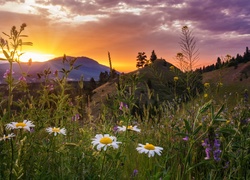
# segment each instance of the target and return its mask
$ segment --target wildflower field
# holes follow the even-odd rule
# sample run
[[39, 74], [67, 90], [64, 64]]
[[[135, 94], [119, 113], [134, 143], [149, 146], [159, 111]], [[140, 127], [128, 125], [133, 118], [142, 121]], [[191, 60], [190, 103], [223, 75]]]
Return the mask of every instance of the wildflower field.
[[[100, 114], [94, 117], [89, 104], [84, 95], [84, 84], [82, 80], [73, 85], [67, 82], [67, 75], [75, 69], [74, 64], [75, 59], [64, 58], [63, 63], [70, 63], [70, 69], [59, 70], [52, 77], [45, 73], [39, 75], [43, 80], [36, 89], [32, 89], [32, 84], [27, 84], [25, 71], [19, 79], [13, 79], [12, 63], [19, 63], [20, 52], [17, 50], [24, 45], [31, 45], [31, 43], [25, 43], [21, 39], [25, 37], [22, 33], [26, 26], [24, 23], [19, 30], [13, 27], [10, 34], [5, 34], [8, 40], [1, 38], [0, 46], [9, 64], [9, 69], [3, 74], [6, 84], [0, 88], [6, 91], [0, 95], [0, 179], [56, 179], [60, 180], [77, 179], [136, 179], [140, 180], [149, 179], [175, 179], [179, 180], [204, 179], [221, 179], [226, 180], [230, 179], [241, 180], [250, 179], [250, 110], [248, 93], [249, 89], [235, 93], [225, 92], [222, 82], [214, 83], [207, 82], [202, 85], [203, 91], [189, 97], [188, 101], [183, 101], [178, 91], [178, 83], [181, 83], [181, 77], [177, 74], [173, 79], [173, 99], [168, 101], [160, 101], [161, 97], [155, 95], [158, 103], [149, 103], [154, 93], [148, 89], [148, 101], [142, 106], [141, 113], [133, 112], [140, 98], [136, 94], [140, 80], [140, 74], [128, 75], [126, 81], [124, 75], [120, 76], [119, 87], [117, 86], [115, 97], [108, 97], [108, 104], [102, 104]], [[59, 72], [63, 76], [58, 76]]]

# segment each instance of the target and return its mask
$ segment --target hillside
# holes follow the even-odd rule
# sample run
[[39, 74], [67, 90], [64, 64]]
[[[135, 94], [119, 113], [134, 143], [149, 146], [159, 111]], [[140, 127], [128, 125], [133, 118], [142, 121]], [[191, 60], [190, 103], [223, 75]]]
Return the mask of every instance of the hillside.
[[156, 101], [156, 93], [161, 100], [165, 100], [171, 98], [172, 98], [172, 92], [167, 85], [168, 81], [172, 81], [175, 74], [170, 69], [171, 64], [162, 59], [155, 61], [155, 63], [148, 66], [126, 74], [121, 74], [120, 77], [115, 79], [110, 82], [108, 82], [97, 88], [93, 91], [93, 95], [91, 99], [91, 107], [92, 115], [96, 119], [101, 109], [101, 104], [106, 102], [107, 97], [115, 97], [117, 94], [117, 83], [121, 83], [121, 79], [125, 80], [131, 79], [136, 76], [139, 80], [136, 80], [138, 89], [136, 91], [136, 97], [141, 97], [141, 101], [146, 103], [148, 100], [147, 95], [148, 97], [148, 91], [154, 92], [155, 96], [153, 100]]
[[217, 70], [209, 72], [203, 74], [203, 81], [204, 83], [207, 82], [214, 84], [221, 82], [226, 86], [234, 85], [237, 86], [244, 88], [249, 88], [250, 86], [250, 62], [246, 63], [240, 63], [236, 69], [233, 67], [224, 68]]

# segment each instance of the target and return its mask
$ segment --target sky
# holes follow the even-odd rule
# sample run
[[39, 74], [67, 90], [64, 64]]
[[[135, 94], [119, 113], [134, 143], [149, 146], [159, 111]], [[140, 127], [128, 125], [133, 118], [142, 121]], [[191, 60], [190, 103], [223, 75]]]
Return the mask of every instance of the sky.
[[[124, 72], [129, 72], [136, 69], [136, 58], [139, 52], [145, 52], [149, 60], [153, 49], [158, 58], [162, 58], [171, 63], [176, 64], [175, 55], [181, 51], [180, 42], [181, 28], [186, 25], [192, 32], [196, 41], [196, 46], [199, 52], [199, 60], [196, 65], [198, 67], [215, 63], [218, 57], [224, 57], [228, 54], [235, 57], [238, 53], [243, 55], [247, 46], [250, 46], [250, 4], [249, 0], [146, 0], [124, 0], [122, 1], [110, 0], [0, 0], [0, 32], [9, 33], [12, 26], [19, 28], [22, 23], [28, 24], [23, 34], [30, 36], [25, 40], [33, 42], [33, 46], [30, 47], [26, 46], [22, 48], [26, 55], [39, 54], [48, 59], [49, 58], [61, 56], [65, 54], [71, 56], [85, 56], [93, 59], [104, 65], [109, 65], [108, 58], [108, 52], [110, 52], [113, 66], [117, 71]], [[0, 37], [7, 38], [1, 33]]]

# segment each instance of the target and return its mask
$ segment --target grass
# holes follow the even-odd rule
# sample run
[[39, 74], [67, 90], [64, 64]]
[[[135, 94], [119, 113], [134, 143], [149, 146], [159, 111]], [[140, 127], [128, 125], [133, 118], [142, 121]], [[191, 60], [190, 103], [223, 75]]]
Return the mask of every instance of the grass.
[[[117, 179], [176, 179], [180, 180], [193, 179], [249, 179], [250, 143], [249, 139], [250, 117], [248, 92], [232, 84], [219, 86], [215, 83], [205, 87], [203, 92], [199, 92], [195, 97], [191, 97], [188, 101], [177, 93], [173, 95], [173, 100], [163, 101], [148, 88], [144, 95], [145, 99], [137, 94], [144, 82], [138, 74], [129, 74], [126, 79], [120, 79], [113, 96], [108, 96], [106, 101], [100, 102], [101, 107], [97, 117], [92, 115], [95, 111], [86, 101], [82, 90], [82, 82], [78, 83], [80, 87], [72, 87], [67, 81], [67, 76], [74, 68], [73, 60], [64, 58], [64, 63], [70, 63], [70, 70], [64, 70], [61, 79], [57, 76], [51, 79], [45, 77], [45, 81], [38, 89], [35, 95], [24, 86], [25, 81], [12, 78], [12, 73], [7, 74], [5, 78], [7, 85], [7, 96], [1, 96], [0, 103], [0, 179]], [[25, 130], [23, 120], [28, 120], [35, 126]], [[45, 130], [50, 127], [56, 127], [51, 135]], [[131, 126], [137, 126], [140, 132], [130, 130]], [[153, 157], [149, 157], [148, 150], [156, 152]], [[125, 126], [125, 131], [117, 131], [117, 127]], [[60, 132], [62, 128], [66, 128], [66, 134]], [[139, 144], [142, 144], [142, 151], [138, 151]], [[178, 82], [183, 87], [182, 81], [180, 76]], [[172, 93], [179, 86], [173, 86]], [[9, 60], [11, 65], [13, 58]], [[81, 91], [73, 91], [77, 88]], [[229, 95], [232, 89], [234, 92]]]

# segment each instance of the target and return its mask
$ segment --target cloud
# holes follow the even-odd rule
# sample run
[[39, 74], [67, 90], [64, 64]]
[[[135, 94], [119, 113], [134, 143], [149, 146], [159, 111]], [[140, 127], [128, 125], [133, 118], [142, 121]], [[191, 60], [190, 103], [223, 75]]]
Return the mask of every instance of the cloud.
[[[55, 49], [60, 49], [65, 52], [69, 51], [75, 54], [91, 53], [99, 57], [108, 50], [117, 51], [117, 59], [125, 57], [133, 59], [139, 51], [145, 51], [149, 54], [154, 49], [159, 57], [170, 59], [181, 49], [178, 44], [182, 26], [187, 25], [193, 32], [196, 38], [202, 59], [207, 59], [216, 60], [218, 54], [228, 54], [230, 49], [232, 55], [240, 50], [245, 48], [250, 39], [250, 15], [249, 11], [250, 7], [250, 3], [246, 3], [246, 0], [222, 0], [218, 1], [210, 0], [136, 0], [133, 1], [129, 0], [118, 1], [114, 0], [90, 0], [86, 1], [72, 0], [37, 0], [33, 3], [22, 3], [22, 1], [4, 1], [0, 0], [0, 18], [3, 27], [10, 26], [9, 22], [17, 25], [25, 22], [32, 28], [32, 32], [35, 28], [38, 34], [45, 32], [46, 38], [40, 41], [53, 40]], [[18, 9], [26, 7], [22, 12]], [[16, 6], [10, 10], [11, 6]], [[33, 37], [37, 35], [33, 33]], [[71, 48], [77, 46], [79, 48]], [[8, 21], [5, 20], [8, 16]], [[61, 40], [56, 39], [61, 37]]]

